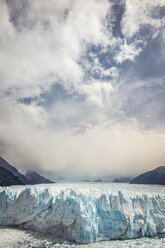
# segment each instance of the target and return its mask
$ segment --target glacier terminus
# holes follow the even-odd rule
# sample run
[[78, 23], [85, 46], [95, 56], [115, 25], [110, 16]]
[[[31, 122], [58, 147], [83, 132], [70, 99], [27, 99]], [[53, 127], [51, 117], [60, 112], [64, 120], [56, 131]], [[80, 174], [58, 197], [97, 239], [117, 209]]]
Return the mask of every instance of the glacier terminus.
[[82, 244], [91, 243], [98, 241], [129, 239], [145, 237], [152, 237], [165, 232], [165, 193], [164, 186], [133, 185], [109, 183], [78, 183], [71, 184], [66, 184], [37, 185], [33, 186], [22, 186], [0, 187], [0, 225], [16, 227], [32, 230], [45, 233], [50, 233], [56, 237], [60, 237], [66, 240]]

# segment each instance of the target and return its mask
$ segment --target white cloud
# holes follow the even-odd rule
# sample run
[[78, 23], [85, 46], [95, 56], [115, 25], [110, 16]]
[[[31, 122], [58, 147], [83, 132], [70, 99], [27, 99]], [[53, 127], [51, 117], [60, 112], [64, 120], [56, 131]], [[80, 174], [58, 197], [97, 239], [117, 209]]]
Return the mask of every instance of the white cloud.
[[118, 76], [119, 72], [120, 71], [116, 68], [118, 67], [112, 66], [114, 67], [109, 68], [111, 69], [103, 70], [103, 72], [102, 72], [104, 76], [109, 76], [113, 77], [113, 78]]
[[113, 88], [110, 82], [103, 82], [96, 81], [92, 82], [88, 83], [90, 84], [83, 85], [81, 89], [83, 93], [85, 93], [86, 96], [87, 94], [87, 98], [90, 103], [98, 105], [100, 107], [104, 108], [105, 104], [106, 106], [107, 101], [109, 102], [110, 97], [112, 92], [113, 92]]
[[3, 15], [1, 15], [1, 30], [5, 30], [2, 37], [3, 41], [0, 52], [1, 61], [0, 65], [1, 79], [4, 83], [1, 89], [5, 91], [10, 87], [21, 87], [23, 95], [23, 89], [29, 87], [47, 87], [59, 78], [63, 80], [65, 86], [69, 88], [71, 83], [74, 87], [82, 81], [83, 72], [78, 63], [79, 58], [83, 53], [88, 43], [98, 44], [103, 42], [104, 33], [101, 29], [109, 7], [108, 1], [90, 1], [86, 2], [82, 1], [59, 1], [61, 2], [53, 1], [50, 2], [46, 1], [27, 1], [28, 5], [23, 12], [19, 11], [19, 5], [16, 5], [17, 1], [13, 1], [13, 6], [11, 3], [10, 13], [11, 17], [16, 11], [18, 12], [17, 16], [12, 18], [14, 22], [15, 26], [11, 23], [8, 8], [4, 1], [0, 4], [2, 5]]
[[[110, 21], [112, 14], [111, 1], [88, 0], [90, 1], [63, 0], [59, 1], [33, 0], [24, 1], [22, 0], [0, 1], [1, 14], [0, 19], [0, 105], [0, 133], [1, 139], [0, 148], [4, 156], [21, 168], [23, 163], [26, 167], [40, 166], [52, 171], [75, 167], [86, 170], [95, 170], [98, 174], [102, 170], [110, 172], [133, 172], [135, 167], [137, 172], [143, 169], [142, 167], [148, 168], [164, 162], [164, 147], [165, 143], [164, 130], [159, 133], [155, 130], [143, 132], [143, 122], [140, 126], [137, 120], [127, 117], [122, 107], [133, 87], [141, 88], [149, 82], [136, 80], [131, 76], [121, 78], [122, 64], [125, 60], [135, 61], [142, 51], [143, 47], [147, 45], [146, 36], [142, 40], [137, 36], [142, 25], [151, 25], [153, 38], [157, 35], [159, 27], [163, 24], [163, 20], [151, 18], [154, 8], [164, 6], [164, 1], [152, 1], [147, 0], [141, 1], [126, 1], [125, 12], [122, 22], [122, 30], [124, 37], [113, 36], [113, 25]], [[46, 101], [42, 94], [47, 93], [51, 94], [51, 86], [56, 83], [61, 84], [66, 88], [67, 97], [53, 102], [45, 107], [42, 101]], [[24, 104], [22, 99], [30, 97], [36, 99], [29, 104]], [[93, 50], [89, 52], [91, 46]], [[132, 80], [132, 84], [127, 83]]]
[[3, 46], [6, 42], [14, 37], [15, 33], [15, 31], [12, 24], [10, 23], [9, 18], [9, 14], [7, 6], [4, 1], [1, 1], [0, 4], [1, 11], [0, 28], [1, 32], [0, 33], [0, 41]]
[[115, 57], [115, 59], [117, 63], [122, 63], [126, 60], [134, 61], [135, 57], [137, 57], [140, 53], [142, 50], [142, 48], [138, 47], [137, 48], [138, 41], [136, 41], [132, 43], [128, 44], [126, 40], [120, 42], [120, 50]]
[[165, 0], [157, 0], [153, 1], [147, 0], [138, 0], [140, 1], [134, 0], [126, 0], [126, 4], [124, 17], [122, 21], [122, 30], [125, 37], [130, 38], [134, 36], [135, 34], [139, 32], [140, 28], [144, 26], [144, 25], [148, 25], [155, 29], [157, 29], [161, 27], [164, 21], [159, 18], [154, 18], [153, 15], [157, 13], [158, 13], [159, 16], [159, 10], [160, 8], [165, 6]]

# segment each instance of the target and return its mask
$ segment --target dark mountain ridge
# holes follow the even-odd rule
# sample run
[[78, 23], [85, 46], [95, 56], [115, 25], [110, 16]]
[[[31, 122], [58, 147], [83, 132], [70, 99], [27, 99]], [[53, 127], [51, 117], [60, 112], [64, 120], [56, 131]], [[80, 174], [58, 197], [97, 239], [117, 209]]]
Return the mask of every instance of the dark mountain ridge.
[[15, 176], [17, 176], [20, 180], [21, 182], [22, 180], [23, 184], [32, 184], [31, 181], [28, 180], [25, 175], [21, 174], [15, 167], [9, 164], [6, 160], [1, 157], [0, 158], [0, 167], [1, 167], [9, 171]]
[[31, 172], [30, 175], [27, 171], [27, 176], [24, 175], [19, 172], [15, 167], [10, 164], [4, 159], [1, 156], [0, 159], [0, 186], [4, 186], [19, 185], [29, 185], [47, 183], [54, 183], [48, 179], [47, 179], [35, 172]]
[[130, 177], [118, 177], [114, 179], [113, 182], [118, 183], [128, 183], [133, 179]]
[[144, 173], [136, 177], [132, 180], [131, 180], [130, 184], [154, 184], [165, 185], [165, 166], [160, 166], [155, 169]]
[[38, 174], [37, 172], [29, 170], [29, 171], [26, 172], [26, 178], [32, 182], [33, 184], [37, 184], [44, 183], [42, 184], [47, 183], [52, 183], [54, 182]]
[[6, 169], [2, 167], [0, 167], [0, 186], [4, 186], [17, 185], [24, 185], [24, 183], [18, 178], [20, 177], [15, 176], [13, 173]]

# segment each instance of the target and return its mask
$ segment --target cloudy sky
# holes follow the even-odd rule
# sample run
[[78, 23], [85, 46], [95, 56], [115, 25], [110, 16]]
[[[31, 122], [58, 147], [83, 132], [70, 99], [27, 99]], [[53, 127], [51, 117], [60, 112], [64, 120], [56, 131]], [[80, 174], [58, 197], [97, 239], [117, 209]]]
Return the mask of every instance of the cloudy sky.
[[44, 173], [54, 173], [58, 172], [88, 174], [94, 175], [103, 173], [116, 174], [136, 174], [160, 165], [165, 165], [165, 0], [62, 0], [0, 0], [0, 140], [0, 154], [23, 171], [27, 168], [36, 169]]

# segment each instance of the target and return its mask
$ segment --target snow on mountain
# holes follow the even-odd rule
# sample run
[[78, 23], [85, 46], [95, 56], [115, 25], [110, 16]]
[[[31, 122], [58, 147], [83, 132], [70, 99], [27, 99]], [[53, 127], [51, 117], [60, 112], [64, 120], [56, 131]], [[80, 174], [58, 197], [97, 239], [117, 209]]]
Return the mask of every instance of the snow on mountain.
[[160, 187], [135, 185], [101, 184], [56, 184], [54, 185], [22, 186], [16, 186], [0, 188], [0, 224], [34, 230], [46, 233], [50, 233], [57, 237], [61, 237], [66, 240], [73, 241], [80, 243], [91, 243], [95, 241], [118, 239], [130, 239], [140, 237], [148, 237], [156, 235], [160, 233], [165, 233], [165, 194], [164, 187]]

